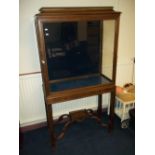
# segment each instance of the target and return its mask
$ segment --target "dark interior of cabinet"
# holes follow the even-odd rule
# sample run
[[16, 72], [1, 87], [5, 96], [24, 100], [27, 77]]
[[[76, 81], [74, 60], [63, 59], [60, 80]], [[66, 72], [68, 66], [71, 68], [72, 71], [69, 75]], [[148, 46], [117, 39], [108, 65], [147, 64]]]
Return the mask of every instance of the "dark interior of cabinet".
[[[46, 53], [46, 57], [48, 69], [48, 76], [49, 80], [59, 80], [69, 78], [78, 77], [82, 76], [89, 75], [99, 74], [100, 70], [100, 59], [101, 35], [101, 21], [79, 21], [75, 22], [55, 22], [45, 23], [43, 24], [44, 34]], [[98, 77], [94, 80], [99, 81]], [[86, 82], [81, 82], [84, 83]]]
[[[40, 13], [36, 15], [36, 26], [39, 49], [40, 61], [42, 73], [43, 82], [46, 95], [50, 95], [54, 92], [59, 92], [53, 94], [61, 94], [69, 92], [72, 93], [72, 88], [75, 92], [81, 90], [85, 91], [85, 88], [90, 91], [88, 94], [95, 94], [101, 91], [101, 87], [103, 90], [109, 88], [114, 87], [116, 71], [117, 51], [117, 43], [119, 22], [119, 18], [120, 12], [115, 12], [112, 7], [82, 8], [73, 8], [41, 8]], [[77, 88], [82, 88], [82, 89], [75, 90]], [[66, 92], [65, 90], [71, 90]]]
[[50, 84], [50, 90], [54, 92], [67, 90], [72, 89], [74, 89], [82, 87], [94, 86], [98, 85], [109, 84], [112, 82], [103, 76], [99, 75], [93, 75], [91, 76], [85, 77], [74, 79], [63, 81], [64, 80], [56, 82]]

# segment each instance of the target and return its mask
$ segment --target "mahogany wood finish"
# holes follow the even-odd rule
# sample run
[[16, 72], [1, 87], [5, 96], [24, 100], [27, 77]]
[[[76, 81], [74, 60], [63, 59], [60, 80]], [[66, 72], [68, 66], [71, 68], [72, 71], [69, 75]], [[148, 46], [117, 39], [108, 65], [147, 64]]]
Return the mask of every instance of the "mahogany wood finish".
[[81, 110], [73, 111], [68, 114], [62, 115], [58, 121], [58, 122], [62, 120], [64, 116], [66, 120], [67, 118], [67, 120], [63, 128], [61, 133], [55, 138], [60, 139], [62, 139], [64, 137], [65, 133], [70, 125], [77, 122], [80, 122], [88, 118], [95, 119], [98, 124], [102, 126], [100, 127], [104, 127], [108, 128], [108, 125], [103, 123], [102, 121], [93, 110], [89, 109], [83, 109]]
[[102, 112], [102, 95], [100, 93], [98, 96], [98, 107], [97, 112], [99, 117], [101, 118]]
[[[80, 98], [94, 95], [98, 95], [98, 108], [97, 110], [99, 118], [91, 111], [87, 111], [87, 115], [91, 116], [91, 117], [96, 119], [98, 122], [102, 124], [100, 118], [102, 114], [102, 94], [104, 93], [111, 92], [110, 110], [109, 125], [110, 130], [113, 126], [114, 109], [115, 95], [115, 82], [116, 72], [117, 52], [117, 48], [119, 28], [119, 24], [120, 12], [114, 11], [112, 7], [85, 7], [59, 8], [55, 8], [47, 7], [39, 9], [40, 13], [35, 16], [35, 21], [39, 52], [41, 69], [42, 74], [44, 94], [47, 119], [49, 130], [51, 137], [51, 142], [52, 146], [56, 146], [56, 140], [63, 136], [67, 128], [70, 124], [75, 119], [77, 115], [81, 118], [82, 116], [86, 116], [86, 111], [77, 113], [70, 113], [70, 116], [65, 114], [59, 118], [60, 122], [64, 117], [70, 117], [67, 122], [68, 122], [64, 127], [63, 131], [59, 137], [55, 135], [54, 128], [52, 109], [52, 105], [60, 102], [67, 101]], [[110, 80], [110, 83], [104, 84], [99, 84], [91, 86], [88, 86], [60, 91], [52, 91], [50, 88], [50, 84], [54, 83], [58, 81], [65, 80], [69, 81], [70, 79], [53, 80], [49, 80], [48, 73], [48, 66], [46, 56], [45, 43], [43, 27], [43, 23], [59, 22], [70, 21], [85, 21], [89, 21], [100, 20], [100, 21], [109, 20], [115, 20], [115, 26], [114, 45], [113, 68], [112, 80]], [[100, 52], [100, 72], [101, 70], [101, 58], [102, 52]], [[102, 77], [102, 73], [98, 73], [101, 75]], [[88, 76], [90, 75], [86, 75], [86, 77]]]

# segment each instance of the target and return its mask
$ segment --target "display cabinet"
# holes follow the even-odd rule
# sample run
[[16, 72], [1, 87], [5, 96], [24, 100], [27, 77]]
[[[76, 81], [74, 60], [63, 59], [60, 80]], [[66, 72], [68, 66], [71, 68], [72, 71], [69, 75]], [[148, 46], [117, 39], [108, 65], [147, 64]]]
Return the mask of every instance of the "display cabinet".
[[[91, 7], [59, 8], [51, 8], [46, 7], [39, 9], [40, 13], [35, 16], [35, 21], [39, 53], [43, 84], [44, 95], [48, 126], [50, 132], [52, 145], [55, 146], [56, 140], [62, 138], [67, 128], [72, 122], [81, 120], [90, 117], [97, 119], [95, 120], [102, 125], [111, 129], [113, 125], [115, 94], [115, 84], [116, 72], [117, 52], [118, 40], [119, 24], [120, 12], [114, 11], [112, 7]], [[98, 104], [97, 113], [90, 109], [83, 109], [62, 115], [58, 120], [59, 122], [65, 118], [67, 122], [64, 127], [63, 131], [57, 136], [54, 131], [53, 112], [52, 105], [60, 102], [91, 96], [96, 94], [98, 97]], [[103, 124], [101, 120], [102, 112], [102, 94], [109, 92], [111, 95], [109, 120], [107, 124]]]

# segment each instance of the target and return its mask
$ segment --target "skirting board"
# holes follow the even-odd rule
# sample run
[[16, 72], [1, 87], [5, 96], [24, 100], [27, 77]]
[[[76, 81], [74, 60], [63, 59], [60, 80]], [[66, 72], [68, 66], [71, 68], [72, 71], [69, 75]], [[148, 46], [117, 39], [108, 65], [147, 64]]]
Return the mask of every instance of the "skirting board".
[[[39, 121], [31, 122], [26, 124], [25, 123], [23, 127], [22, 125], [20, 128], [20, 130], [22, 133], [37, 129], [47, 126], [47, 121], [45, 120], [41, 120]], [[106, 112], [107, 112], [107, 108], [105, 108], [101, 111]], [[54, 122], [57, 122], [58, 117], [54, 119]]]

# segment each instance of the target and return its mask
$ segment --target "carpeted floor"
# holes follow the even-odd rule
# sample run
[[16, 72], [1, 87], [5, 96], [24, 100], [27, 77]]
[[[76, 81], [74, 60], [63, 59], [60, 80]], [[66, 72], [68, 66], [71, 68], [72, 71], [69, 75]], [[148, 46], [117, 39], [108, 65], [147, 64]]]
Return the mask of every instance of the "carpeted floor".
[[[19, 152], [20, 155], [75, 155], [134, 155], [135, 153], [135, 137], [134, 130], [131, 128], [125, 129], [121, 129], [120, 125], [120, 121], [116, 116], [115, 121], [115, 125], [114, 130], [110, 133], [108, 133], [107, 129], [103, 128], [97, 124], [94, 120], [88, 119], [80, 123], [75, 124], [70, 127], [67, 132], [64, 138], [64, 139], [58, 141], [56, 150], [53, 152], [51, 149], [51, 147], [49, 139], [49, 135], [47, 127], [42, 128], [25, 133], [24, 136], [23, 147]], [[60, 125], [55, 129], [59, 130], [63, 127]]]

